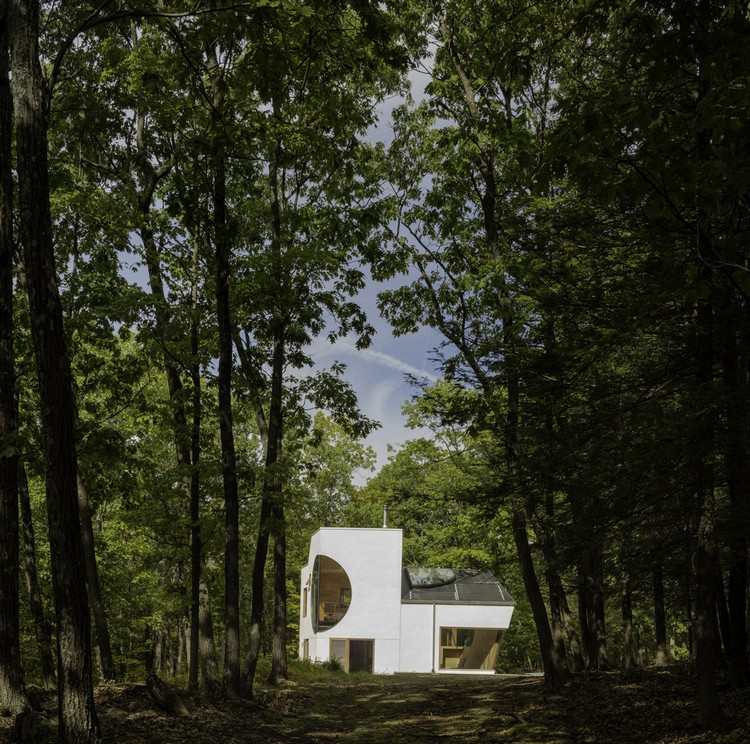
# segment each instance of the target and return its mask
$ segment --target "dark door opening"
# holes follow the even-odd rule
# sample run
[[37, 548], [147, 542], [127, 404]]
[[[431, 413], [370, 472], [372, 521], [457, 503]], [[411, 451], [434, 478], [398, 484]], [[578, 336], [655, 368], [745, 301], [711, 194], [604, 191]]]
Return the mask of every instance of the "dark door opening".
[[363, 640], [351, 639], [349, 642], [349, 672], [373, 672], [373, 648], [374, 644], [373, 640]]

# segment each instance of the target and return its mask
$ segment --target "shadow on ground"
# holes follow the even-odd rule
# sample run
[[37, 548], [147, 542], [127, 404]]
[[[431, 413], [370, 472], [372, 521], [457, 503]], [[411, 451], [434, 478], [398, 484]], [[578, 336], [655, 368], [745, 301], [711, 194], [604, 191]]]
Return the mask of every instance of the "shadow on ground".
[[[166, 744], [184, 742], [199, 744], [306, 744], [332, 742], [339, 744], [406, 744], [410, 742], [505, 742], [512, 744], [742, 744], [750, 743], [750, 691], [724, 691], [722, 700], [731, 720], [721, 732], [704, 732], [698, 727], [693, 702], [693, 684], [685, 670], [675, 669], [664, 671], [647, 671], [628, 676], [616, 673], [577, 678], [558, 694], [547, 694], [539, 677], [484, 677], [413, 675], [386, 677], [330, 673], [302, 677], [279, 690], [260, 688], [254, 701], [212, 702], [185, 694], [191, 712], [189, 717], [173, 718], [155, 709], [143, 685], [101, 687], [96, 694], [105, 742], [116, 744]], [[54, 741], [55, 700], [49, 694], [38, 696], [50, 742]], [[0, 719], [0, 742], [7, 741], [8, 719]]]

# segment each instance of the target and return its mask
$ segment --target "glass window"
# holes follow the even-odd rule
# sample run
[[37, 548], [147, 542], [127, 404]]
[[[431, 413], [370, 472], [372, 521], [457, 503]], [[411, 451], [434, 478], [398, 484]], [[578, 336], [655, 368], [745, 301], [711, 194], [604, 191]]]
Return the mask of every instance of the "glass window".
[[308, 592], [307, 586], [303, 590], [302, 616], [303, 617], [307, 617]]
[[315, 560], [312, 578], [312, 612], [313, 628], [315, 632], [324, 631], [333, 627], [344, 617], [351, 603], [351, 584], [345, 571], [335, 560], [323, 555], [318, 555]]
[[494, 670], [501, 635], [501, 631], [497, 629], [442, 627], [440, 634], [440, 652], [439, 669]]
[[347, 641], [344, 639], [330, 639], [329, 654], [330, 658], [336, 660], [340, 665], [343, 670], [347, 670], [348, 653], [347, 652]]
[[304, 639], [303, 644], [303, 658], [304, 662], [309, 660], [309, 641], [308, 639]]

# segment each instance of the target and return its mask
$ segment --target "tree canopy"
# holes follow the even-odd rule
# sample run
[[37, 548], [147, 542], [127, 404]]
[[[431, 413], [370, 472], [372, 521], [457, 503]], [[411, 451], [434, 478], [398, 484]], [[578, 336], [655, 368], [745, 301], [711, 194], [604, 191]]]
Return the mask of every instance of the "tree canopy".
[[[688, 662], [694, 674], [698, 716], [706, 728], [722, 724], [721, 681], [739, 689], [748, 685], [748, 538], [750, 527], [749, 145], [750, 14], [746, 2], [443, 0], [274, 0], [171, 2], [5, 0], [0, 8], [0, 709], [14, 715], [19, 733], [33, 717], [32, 683], [58, 690], [60, 742], [82, 744], [102, 740], [93, 693], [96, 681], [145, 679], [156, 699], [175, 694], [164, 678], [207, 696], [251, 697], [259, 670], [281, 685], [297, 652], [299, 574], [311, 535], [319, 526], [378, 526], [384, 506], [404, 535], [404, 563], [494, 570], [518, 602], [498, 660], [498, 671], [542, 670], [547, 688], [557, 691], [578, 673]], [[421, 431], [378, 465], [366, 439], [381, 423], [361, 405], [345, 363], [316, 364], [313, 345], [344, 340], [361, 351], [376, 342], [379, 319], [399, 338], [428, 328], [438, 336], [432, 383], [416, 380], [403, 416]], [[364, 290], [378, 293], [378, 319], [363, 309]], [[409, 80], [415, 70], [429, 77], [424, 92], [414, 96]], [[374, 140], [373, 126], [391, 126], [387, 143]]]

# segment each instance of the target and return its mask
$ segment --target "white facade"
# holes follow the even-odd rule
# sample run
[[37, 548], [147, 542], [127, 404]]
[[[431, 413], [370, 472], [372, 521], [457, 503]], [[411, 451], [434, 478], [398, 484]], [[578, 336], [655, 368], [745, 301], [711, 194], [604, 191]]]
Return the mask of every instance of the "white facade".
[[[301, 572], [299, 657], [321, 662], [350, 653], [364, 654], [359, 662], [375, 673], [454, 671], [469, 671], [461, 669], [441, 669], [447, 646], [441, 650], [441, 628], [504, 630], [509, 626], [514, 606], [511, 599], [501, 602], [461, 602], [456, 599], [410, 600], [402, 599], [402, 531], [398, 529], [321, 528], [311, 537], [308, 563]], [[341, 601], [349, 604], [345, 609], [332, 609], [338, 619], [332, 627], [321, 627], [318, 613], [320, 607], [336, 604], [324, 602], [319, 576], [326, 571], [341, 576], [345, 572], [351, 590], [341, 589]], [[321, 556], [321, 565], [338, 567], [315, 570], [317, 556]], [[486, 668], [472, 673], [493, 673]], [[460, 654], [460, 646], [455, 646], [452, 654]]]

